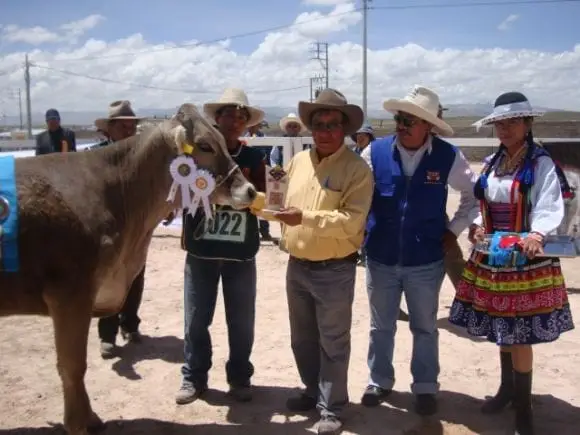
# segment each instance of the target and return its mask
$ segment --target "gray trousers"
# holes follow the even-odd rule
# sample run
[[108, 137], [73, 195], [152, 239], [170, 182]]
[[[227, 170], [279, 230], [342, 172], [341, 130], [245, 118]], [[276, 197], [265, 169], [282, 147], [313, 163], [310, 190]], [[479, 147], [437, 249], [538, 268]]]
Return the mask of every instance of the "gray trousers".
[[343, 406], [348, 403], [347, 379], [351, 347], [351, 327], [356, 269], [356, 263], [352, 261], [307, 262], [290, 257], [287, 270], [287, 294], [288, 300], [292, 349], [301, 379], [305, 386], [307, 395], [317, 398], [320, 414], [338, 416]]

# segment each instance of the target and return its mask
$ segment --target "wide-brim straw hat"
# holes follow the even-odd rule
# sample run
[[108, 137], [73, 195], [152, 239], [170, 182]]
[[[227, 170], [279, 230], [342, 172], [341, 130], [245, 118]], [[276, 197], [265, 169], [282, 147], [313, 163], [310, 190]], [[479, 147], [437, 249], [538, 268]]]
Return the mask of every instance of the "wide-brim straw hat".
[[330, 88], [321, 91], [314, 102], [300, 101], [298, 107], [299, 118], [308, 129], [312, 131], [312, 117], [313, 113], [319, 110], [336, 110], [342, 112], [347, 121], [344, 127], [344, 131], [345, 135], [349, 136], [354, 133], [362, 126], [364, 119], [364, 115], [363, 111], [359, 106], [348, 103], [344, 95], [338, 91]]
[[438, 116], [439, 112], [440, 104], [439, 96], [432, 90], [423, 86], [416, 85], [411, 92], [401, 99], [388, 99], [383, 104], [383, 108], [389, 112], [395, 114], [402, 112], [410, 114], [431, 124], [435, 133], [444, 136], [451, 136], [455, 133], [450, 125]]
[[222, 108], [229, 106], [234, 106], [240, 109], [246, 109], [249, 113], [250, 117], [247, 123], [247, 128], [258, 124], [263, 121], [265, 115], [264, 111], [254, 106], [250, 106], [248, 98], [246, 94], [243, 90], [236, 88], [227, 88], [217, 102], [210, 102], [203, 105], [205, 115], [210, 118], [212, 122], [215, 122], [216, 114]]
[[496, 99], [492, 113], [472, 124], [478, 129], [483, 126], [491, 124], [497, 121], [515, 118], [538, 117], [542, 116], [546, 113], [544, 111], [534, 110], [526, 96], [519, 92], [509, 92], [502, 94]]
[[139, 122], [145, 118], [141, 117], [137, 117], [133, 110], [129, 101], [125, 100], [119, 100], [112, 102], [109, 106], [108, 117], [95, 120], [94, 124], [97, 129], [105, 133], [108, 133], [108, 126], [110, 121], [115, 120], [134, 120]]
[[298, 124], [300, 127], [300, 131], [298, 132], [302, 133], [306, 128], [298, 116], [294, 113], [289, 113], [288, 115], [282, 118], [281, 119], [279, 123], [280, 129], [285, 132], [287, 124], [292, 123]]

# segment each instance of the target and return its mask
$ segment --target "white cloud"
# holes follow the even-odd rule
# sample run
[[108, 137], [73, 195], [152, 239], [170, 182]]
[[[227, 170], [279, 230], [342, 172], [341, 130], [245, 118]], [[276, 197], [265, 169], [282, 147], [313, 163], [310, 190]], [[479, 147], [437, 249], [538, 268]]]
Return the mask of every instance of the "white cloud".
[[503, 31], [508, 30], [512, 25], [515, 22], [519, 19], [519, 15], [517, 14], [511, 14], [504, 20], [498, 25], [498, 30]]
[[[217, 98], [226, 86], [241, 86], [247, 91], [251, 102], [264, 107], [296, 107], [299, 101], [309, 99], [309, 78], [322, 70], [319, 63], [309, 60], [311, 43], [318, 39], [323, 41], [334, 31], [355, 25], [358, 21], [356, 14], [336, 15], [338, 8], [353, 7], [349, 4], [336, 6], [330, 18], [265, 35], [263, 41], [249, 55], [234, 51], [228, 42], [162, 50], [176, 45], [152, 44], [143, 35], [137, 34], [113, 42], [91, 39], [76, 47], [65, 46], [53, 51], [37, 49], [29, 53], [31, 60], [37, 64], [85, 75], [123, 82], [128, 84], [107, 83], [39, 68], [31, 68], [33, 112], [41, 112], [53, 106], [63, 110], [90, 110], [104, 111], [111, 100], [130, 99], [136, 108], [174, 108], [186, 100], [200, 105], [209, 100]], [[444, 104], [476, 103], [493, 101], [501, 92], [519, 90], [525, 93], [534, 105], [579, 110], [580, 88], [578, 73], [580, 66], [580, 45], [562, 52], [546, 52], [528, 49], [428, 49], [411, 42], [403, 46], [368, 51], [368, 110], [381, 111], [383, 99], [404, 96], [415, 83], [429, 86], [439, 93]], [[330, 85], [342, 91], [351, 102], [360, 104], [362, 99], [362, 50], [359, 40], [329, 45]], [[23, 88], [22, 64], [25, 53], [10, 53], [0, 58], [0, 88]], [[185, 91], [175, 92], [132, 87], [130, 83]], [[0, 107], [0, 111], [17, 115], [18, 103], [13, 99], [11, 107]], [[316, 17], [326, 17], [330, 15], [317, 13]]]
[[37, 46], [48, 43], [64, 42], [73, 43], [77, 41], [79, 37], [83, 35], [105, 19], [102, 15], [94, 14], [82, 19], [61, 25], [57, 30], [51, 30], [40, 26], [36, 26], [28, 28], [21, 27], [17, 25], [8, 25], [1, 28], [0, 37], [0, 41], [12, 43], [23, 43]]
[[350, 0], [303, 0], [302, 3], [306, 5], [321, 6], [333, 6], [341, 4], [350, 3]]

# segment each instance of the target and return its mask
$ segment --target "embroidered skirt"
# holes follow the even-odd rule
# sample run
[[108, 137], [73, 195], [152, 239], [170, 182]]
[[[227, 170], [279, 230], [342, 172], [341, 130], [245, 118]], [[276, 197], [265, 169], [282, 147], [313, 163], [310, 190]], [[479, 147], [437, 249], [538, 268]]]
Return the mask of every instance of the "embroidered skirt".
[[568, 300], [564, 279], [558, 258], [538, 258], [529, 261], [527, 265], [517, 268], [500, 268], [487, 265], [487, 257], [473, 252], [467, 263], [457, 287], [457, 292], [450, 311], [449, 322], [465, 328], [470, 335], [483, 337], [499, 345], [528, 345], [551, 342], [557, 340], [561, 333], [574, 329], [574, 325]]

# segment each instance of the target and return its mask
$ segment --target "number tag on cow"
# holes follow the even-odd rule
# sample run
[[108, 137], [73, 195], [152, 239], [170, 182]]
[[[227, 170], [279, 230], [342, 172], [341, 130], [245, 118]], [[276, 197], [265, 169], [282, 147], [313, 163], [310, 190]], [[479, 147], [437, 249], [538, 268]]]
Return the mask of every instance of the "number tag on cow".
[[228, 242], [243, 243], [246, 239], [246, 229], [247, 213], [231, 210], [217, 210], [214, 219], [202, 238], [206, 240], [223, 241]]

